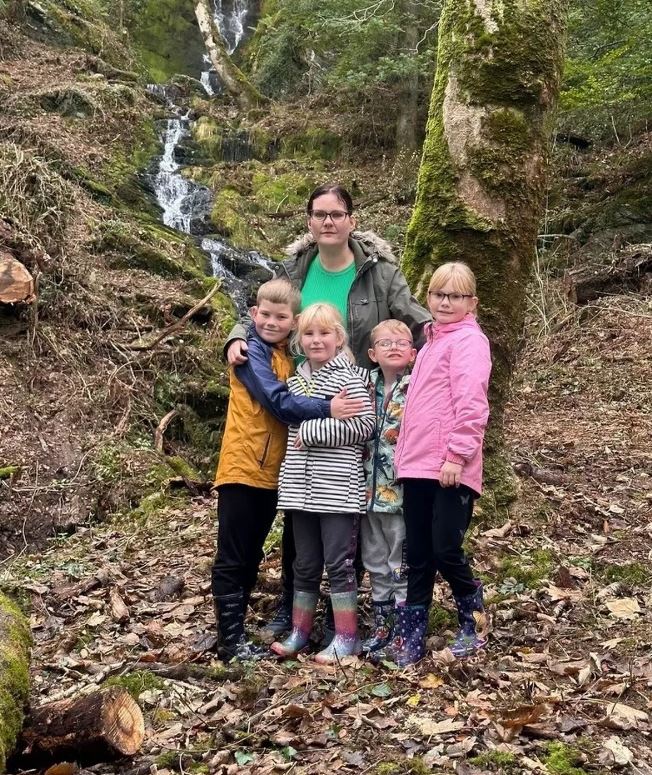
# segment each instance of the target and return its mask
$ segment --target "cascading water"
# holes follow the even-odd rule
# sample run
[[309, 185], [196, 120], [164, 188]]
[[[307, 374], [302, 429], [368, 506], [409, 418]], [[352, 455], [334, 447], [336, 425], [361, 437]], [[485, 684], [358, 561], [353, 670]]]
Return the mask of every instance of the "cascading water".
[[[186, 178], [177, 159], [177, 149], [191, 131], [191, 122], [188, 112], [184, 113], [173, 101], [167, 88], [160, 85], [150, 85], [149, 90], [166, 104], [174, 116], [168, 119], [162, 134], [163, 150], [153, 181], [156, 198], [163, 212], [162, 219], [167, 226], [189, 234], [205, 233], [206, 229], [202, 227], [212, 195], [208, 189]], [[256, 252], [242, 253], [217, 237], [204, 237], [201, 241], [201, 247], [208, 255], [214, 276], [221, 278], [235, 305], [241, 313], [247, 311], [250, 282], [268, 279], [271, 275], [271, 263]], [[230, 11], [225, 10], [226, 6], [221, 0], [215, 0], [215, 22], [228, 44], [229, 53], [233, 53], [244, 34], [244, 22], [248, 9], [246, 0], [234, 0]], [[201, 82], [207, 94], [212, 96], [218, 89], [213, 71], [208, 70], [201, 72]]]

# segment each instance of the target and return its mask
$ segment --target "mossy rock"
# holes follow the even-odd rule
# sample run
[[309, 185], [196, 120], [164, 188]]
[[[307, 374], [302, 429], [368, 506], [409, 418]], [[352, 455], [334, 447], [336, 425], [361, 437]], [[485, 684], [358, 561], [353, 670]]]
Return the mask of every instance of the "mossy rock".
[[67, 88], [56, 89], [44, 92], [38, 95], [38, 103], [45, 110], [49, 112], [55, 112], [67, 117], [84, 118], [94, 115], [98, 108], [98, 102], [91, 94], [77, 87], [65, 87]]
[[233, 188], [227, 186], [216, 194], [214, 200], [210, 218], [212, 225], [219, 234], [228, 238], [234, 247], [244, 249], [265, 249], [265, 245], [259, 234], [252, 228], [252, 214], [249, 209], [249, 201]]
[[16, 604], [0, 592], [0, 772], [4, 772], [7, 758], [12, 751], [23, 724], [24, 712], [29, 694], [29, 652], [31, 645], [31, 636], [28, 621]]
[[281, 142], [281, 152], [283, 156], [298, 157], [306, 157], [311, 159], [328, 160], [333, 160], [337, 158], [342, 148], [342, 138], [333, 131], [319, 127], [312, 127], [303, 133], [291, 134], [283, 138]]

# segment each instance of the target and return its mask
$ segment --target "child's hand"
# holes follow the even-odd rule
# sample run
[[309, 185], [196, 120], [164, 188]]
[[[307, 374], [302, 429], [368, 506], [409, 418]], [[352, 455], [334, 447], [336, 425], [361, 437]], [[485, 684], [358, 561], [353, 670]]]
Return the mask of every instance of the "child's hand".
[[355, 399], [347, 397], [347, 389], [343, 387], [340, 392], [331, 399], [330, 406], [331, 417], [338, 419], [346, 419], [357, 416], [361, 413], [364, 406], [363, 398]]
[[299, 434], [296, 435], [293, 446], [297, 449], [305, 449], [305, 445], [303, 443]]
[[463, 467], [461, 464], [454, 463], [450, 461], [445, 461], [440, 470], [439, 482], [442, 487], [449, 487], [453, 486], [458, 487], [461, 482], [461, 475]]

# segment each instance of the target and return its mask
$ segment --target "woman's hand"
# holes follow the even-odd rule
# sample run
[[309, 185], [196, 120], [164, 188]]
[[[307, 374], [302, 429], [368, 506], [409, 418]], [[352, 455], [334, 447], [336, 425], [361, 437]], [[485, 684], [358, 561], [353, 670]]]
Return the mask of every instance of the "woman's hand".
[[364, 402], [363, 398], [355, 399], [348, 397], [346, 388], [342, 388], [340, 392], [331, 399], [330, 406], [331, 417], [338, 419], [346, 419], [357, 416], [361, 413], [364, 406]]
[[450, 461], [445, 461], [440, 470], [439, 480], [441, 487], [459, 487], [461, 480], [461, 474], [464, 467], [460, 464], [454, 463]]
[[229, 346], [227, 350], [227, 361], [230, 366], [238, 366], [243, 364], [248, 360], [247, 353], [248, 347], [246, 341], [241, 339], [235, 339]]

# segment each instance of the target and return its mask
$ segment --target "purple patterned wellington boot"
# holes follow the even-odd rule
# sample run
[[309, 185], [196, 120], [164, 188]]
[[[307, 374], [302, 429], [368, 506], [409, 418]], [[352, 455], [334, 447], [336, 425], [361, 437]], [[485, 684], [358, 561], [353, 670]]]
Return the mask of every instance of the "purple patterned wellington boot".
[[385, 649], [380, 650], [371, 654], [372, 662], [377, 663], [384, 661], [392, 661], [400, 667], [404, 667], [419, 662], [425, 655], [425, 641], [428, 619], [428, 610], [425, 606], [411, 605], [398, 605], [395, 610], [396, 618], [394, 626], [394, 637]]
[[288, 637], [282, 642], [276, 641], [271, 644], [270, 648], [272, 652], [282, 657], [289, 658], [296, 656], [308, 643], [318, 599], [318, 593], [295, 591], [293, 599], [292, 618], [292, 629]]
[[345, 657], [359, 654], [361, 650], [361, 644], [358, 637], [357, 618], [357, 590], [349, 592], [337, 593], [331, 593], [331, 601], [334, 615], [335, 631], [335, 636], [329, 645], [314, 657], [315, 661], [322, 664], [331, 664], [336, 663], [338, 659]]
[[373, 602], [374, 616], [374, 628], [369, 638], [362, 643], [362, 649], [365, 654], [381, 650], [391, 641], [393, 635], [394, 615], [394, 600], [386, 600], [388, 601]]
[[484, 619], [485, 613], [483, 601], [483, 585], [479, 579], [475, 579], [476, 591], [469, 595], [462, 597], [454, 597], [458, 612], [458, 619], [460, 628], [450, 648], [453, 655], [459, 658], [471, 656], [486, 645], [487, 641], [486, 635], [479, 635], [476, 630], [476, 615], [481, 615]]

